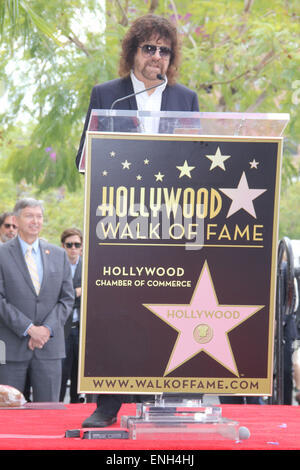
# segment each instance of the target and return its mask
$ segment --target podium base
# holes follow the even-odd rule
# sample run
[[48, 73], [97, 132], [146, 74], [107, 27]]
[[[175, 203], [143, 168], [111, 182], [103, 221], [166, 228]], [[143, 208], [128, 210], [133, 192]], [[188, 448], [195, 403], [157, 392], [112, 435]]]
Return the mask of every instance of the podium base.
[[138, 440], [154, 439], [167, 440], [220, 440], [229, 439], [238, 441], [242, 439], [248, 438], [250, 434], [247, 428], [239, 428], [239, 422], [222, 417], [222, 411], [220, 407], [204, 407], [202, 401], [187, 399], [170, 400], [160, 397], [155, 399], [155, 403], [143, 403], [137, 404], [136, 416], [122, 416], [121, 421], [121, 427], [127, 429], [129, 434], [129, 439]]

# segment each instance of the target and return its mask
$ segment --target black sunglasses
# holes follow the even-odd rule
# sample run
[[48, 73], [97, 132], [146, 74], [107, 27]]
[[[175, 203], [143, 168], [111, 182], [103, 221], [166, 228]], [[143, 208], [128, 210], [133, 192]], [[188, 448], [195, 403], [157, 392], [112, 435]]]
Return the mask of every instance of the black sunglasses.
[[77, 249], [81, 247], [81, 243], [77, 242], [66, 242], [65, 244], [66, 248], [70, 249], [74, 245]]
[[7, 229], [9, 229], [11, 226], [13, 229], [17, 229], [17, 226], [14, 224], [4, 223], [4, 227]]
[[148, 44], [144, 44], [146, 45], [140, 46], [137, 47], [141, 48], [143, 55], [148, 57], [153, 56], [154, 56], [157, 50], [158, 50], [161, 58], [169, 58], [172, 52], [170, 48], [163, 46], [157, 46]]

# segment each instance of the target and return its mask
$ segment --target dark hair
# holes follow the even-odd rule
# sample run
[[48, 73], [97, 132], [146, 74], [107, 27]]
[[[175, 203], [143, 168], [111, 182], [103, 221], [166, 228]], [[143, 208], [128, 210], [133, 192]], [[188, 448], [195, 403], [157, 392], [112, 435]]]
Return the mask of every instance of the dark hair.
[[62, 234], [61, 235], [61, 243], [64, 244], [66, 239], [71, 236], [79, 236], [79, 237], [82, 243], [83, 238], [81, 230], [76, 228], [70, 228], [65, 230], [64, 230]]
[[14, 213], [12, 212], [4, 212], [4, 213], [0, 215], [0, 227], [2, 226], [5, 221], [6, 218], [12, 216], [14, 216]]
[[148, 14], [135, 20], [131, 27], [127, 32], [122, 42], [122, 49], [119, 66], [119, 73], [121, 77], [125, 77], [129, 75], [133, 67], [135, 54], [136, 54], [137, 48], [141, 43], [149, 40], [154, 36], [170, 41], [172, 52], [168, 69], [166, 74], [168, 79], [168, 83], [172, 85], [176, 82], [176, 77], [180, 60], [180, 48], [178, 35], [176, 27], [167, 19], [153, 14]]

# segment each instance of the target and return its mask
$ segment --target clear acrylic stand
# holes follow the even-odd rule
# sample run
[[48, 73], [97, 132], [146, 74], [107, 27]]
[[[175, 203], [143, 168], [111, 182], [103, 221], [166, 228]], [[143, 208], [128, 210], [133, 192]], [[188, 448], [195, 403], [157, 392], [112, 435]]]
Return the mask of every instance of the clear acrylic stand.
[[137, 404], [136, 416], [122, 416], [121, 421], [121, 427], [128, 429], [129, 435], [129, 439], [138, 440], [149, 439], [170, 440], [220, 440], [229, 439], [237, 441], [242, 439], [238, 422], [222, 417], [222, 411], [220, 407], [211, 406], [203, 406], [202, 400], [192, 399], [185, 399], [184, 397], [170, 398], [160, 395], [155, 397], [155, 403], [146, 402]]
[[[108, 133], [132, 133], [147, 134], [146, 129], [152, 126], [152, 123], [159, 123], [158, 128], [154, 125], [152, 133], [177, 135], [182, 134], [191, 134], [203, 136], [270, 136], [281, 136], [289, 121], [289, 115], [282, 113], [268, 113], [264, 114], [256, 113], [227, 113], [162, 111], [158, 112], [119, 110], [113, 110], [93, 109], [91, 112], [88, 125], [86, 130], [91, 132]], [[84, 173], [85, 169], [85, 164], [86, 142], [83, 141], [80, 157], [79, 171]]]

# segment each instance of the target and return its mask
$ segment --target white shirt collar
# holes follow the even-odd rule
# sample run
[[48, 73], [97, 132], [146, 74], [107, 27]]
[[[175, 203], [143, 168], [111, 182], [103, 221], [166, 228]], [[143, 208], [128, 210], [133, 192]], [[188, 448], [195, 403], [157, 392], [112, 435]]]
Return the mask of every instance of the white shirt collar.
[[[157, 96], [161, 96], [166, 87], [167, 83], [167, 78], [165, 75], [165, 83], [159, 86], [155, 89], [151, 95], [149, 95], [146, 93], [137, 96], [138, 99], [141, 95], [143, 98], [148, 97], [148, 99], [152, 99]], [[130, 74], [132, 82], [134, 93], [136, 93], [146, 89], [144, 82], [141, 81], [137, 79], [133, 71], [132, 70]]]
[[[162, 98], [162, 94], [166, 87], [167, 83], [167, 78], [166, 82], [162, 85], [156, 88], [150, 96], [147, 92], [138, 94], [136, 97], [137, 107], [138, 111], [160, 112], [161, 108]], [[156, 134], [159, 130], [159, 118], [151, 116], [147, 117], [140, 117], [140, 122], [141, 132], [146, 133], [152, 133]], [[135, 93], [146, 89], [144, 83], [137, 79], [131, 70], [131, 77], [133, 88]]]

